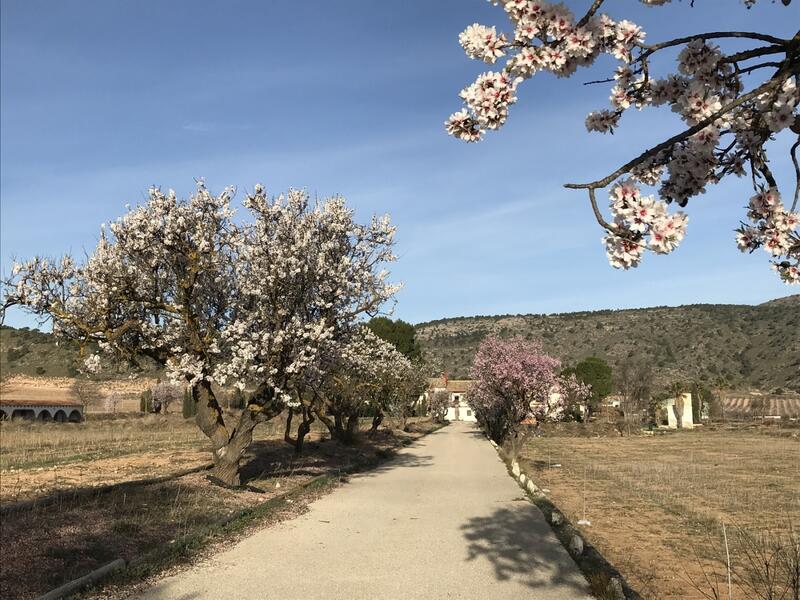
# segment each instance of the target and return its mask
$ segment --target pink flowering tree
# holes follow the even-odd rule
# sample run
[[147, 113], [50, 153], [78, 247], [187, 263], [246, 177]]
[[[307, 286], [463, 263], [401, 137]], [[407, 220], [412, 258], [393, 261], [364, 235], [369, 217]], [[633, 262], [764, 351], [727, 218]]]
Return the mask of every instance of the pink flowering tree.
[[[628, 109], [667, 106], [683, 120], [685, 130], [639, 154], [614, 171], [592, 182], [566, 184], [566, 188], [586, 190], [595, 218], [606, 233], [603, 239], [611, 266], [624, 269], [638, 266], [646, 249], [660, 255], [672, 252], [685, 236], [688, 217], [681, 211], [670, 211], [670, 205], [686, 206], [689, 200], [727, 175], [746, 176], [753, 188], [736, 234], [736, 243], [742, 252], [766, 251], [780, 278], [788, 284], [800, 284], [800, 242], [797, 207], [800, 191], [798, 91], [800, 68], [800, 32], [790, 39], [749, 31], [713, 31], [647, 44], [644, 30], [628, 19], [616, 20], [599, 11], [605, 0], [586, 0], [587, 10], [578, 18], [563, 4], [553, 4], [540, 0], [489, 0], [504, 7], [513, 33], [500, 33], [494, 27], [472, 24], [458, 38], [468, 57], [492, 64], [504, 60], [502, 68], [482, 74], [459, 94], [466, 106], [449, 117], [445, 127], [451, 135], [469, 142], [478, 142], [486, 132], [504, 126], [519, 85], [542, 70], [566, 78], [606, 53], [619, 62], [607, 79], [591, 83], [611, 83], [610, 107], [591, 112], [585, 120], [589, 132], [613, 133]], [[768, 143], [781, 136], [787, 139], [796, 180], [790, 205], [782, 199], [767, 155]], [[659, 74], [651, 63], [654, 56], [677, 51], [677, 72]], [[610, 220], [598, 205], [597, 192], [610, 186]], [[640, 0], [646, 5], [663, 5], [671, 0]], [[656, 193], [644, 193], [642, 186], [655, 187]], [[743, 0], [749, 8], [758, 0]]]
[[490, 336], [483, 340], [474, 358], [471, 375], [475, 381], [468, 395], [468, 401], [474, 411], [478, 423], [496, 443], [509, 443], [511, 459], [515, 461], [524, 441], [533, 426], [549, 420], [561, 420], [565, 414], [565, 393], [583, 393], [588, 397], [588, 388], [579, 384], [574, 378], [564, 379], [559, 376], [561, 362], [557, 358], [547, 355], [538, 341], [528, 341], [519, 337], [508, 339]]

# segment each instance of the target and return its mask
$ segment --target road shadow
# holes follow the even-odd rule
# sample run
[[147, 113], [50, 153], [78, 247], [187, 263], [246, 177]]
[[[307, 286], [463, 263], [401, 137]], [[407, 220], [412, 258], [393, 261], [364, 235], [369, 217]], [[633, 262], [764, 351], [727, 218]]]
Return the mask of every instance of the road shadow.
[[158, 600], [164, 598], [168, 598], [171, 600], [193, 600], [202, 597], [202, 592], [192, 592], [176, 595], [170, 584], [163, 582], [148, 590], [145, 596], [148, 600]]
[[[184, 551], [180, 541], [187, 534], [200, 533], [219, 526], [221, 520], [242, 510], [259, 505], [290, 488], [300, 478], [305, 481], [320, 475], [339, 477], [355, 473], [374, 475], [398, 468], [415, 468], [430, 464], [433, 457], [411, 452], [396, 452], [414, 444], [390, 446], [390, 434], [383, 434], [348, 447], [332, 440], [308, 440], [304, 454], [296, 455], [293, 448], [282, 440], [260, 440], [253, 443], [243, 462], [242, 483], [252, 484], [245, 489], [230, 489], [209, 484], [205, 470], [175, 478], [127, 482], [102, 488], [80, 487], [56, 490], [0, 515], [0, 598], [36, 597], [117, 558], [129, 560], [162, 548], [166, 554], [179, 556]], [[280, 504], [274, 513], [292, 515], [292, 504]]]
[[532, 589], [560, 587], [570, 597], [588, 593], [588, 585], [577, 566], [553, 535], [541, 514], [533, 505], [520, 498], [519, 505], [497, 509], [489, 515], [472, 518], [460, 528], [468, 544], [467, 562], [482, 559], [490, 561], [497, 581], [515, 580]]
[[483, 432], [477, 429], [472, 429], [468, 430], [460, 431], [459, 433], [464, 435], [468, 435], [473, 437], [482, 439], [486, 440], [486, 437]]
[[359, 474], [359, 477], [374, 477], [393, 470], [401, 468], [413, 468], [426, 467], [432, 465], [434, 461], [434, 457], [430, 455], [418, 455], [410, 453], [402, 453], [396, 455], [390, 459]]

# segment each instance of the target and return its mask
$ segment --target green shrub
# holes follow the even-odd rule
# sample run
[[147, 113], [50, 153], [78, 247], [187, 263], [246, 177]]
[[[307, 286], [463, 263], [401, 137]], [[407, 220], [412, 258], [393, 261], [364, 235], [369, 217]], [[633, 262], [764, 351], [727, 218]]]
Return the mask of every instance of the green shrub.
[[18, 347], [12, 347], [7, 350], [7, 356], [8, 362], [13, 362], [17, 360], [25, 355], [29, 352], [28, 348], [24, 346]]
[[184, 396], [182, 406], [182, 414], [184, 418], [191, 418], [195, 416], [197, 412], [197, 408], [195, 403], [187, 388], [184, 392]]
[[141, 393], [140, 398], [140, 412], [147, 413], [152, 412], [152, 392], [149, 388]]

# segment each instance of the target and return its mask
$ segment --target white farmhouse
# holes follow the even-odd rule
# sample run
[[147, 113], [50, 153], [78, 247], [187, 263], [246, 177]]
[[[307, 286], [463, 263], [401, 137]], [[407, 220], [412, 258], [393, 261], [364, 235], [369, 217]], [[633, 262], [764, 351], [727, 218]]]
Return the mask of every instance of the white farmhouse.
[[473, 411], [466, 401], [466, 395], [472, 383], [472, 380], [450, 380], [446, 374], [438, 378], [433, 378], [429, 380], [429, 388], [426, 394], [426, 399], [431, 398], [436, 392], [445, 391], [449, 394], [449, 404], [445, 418], [449, 421], [476, 421]]

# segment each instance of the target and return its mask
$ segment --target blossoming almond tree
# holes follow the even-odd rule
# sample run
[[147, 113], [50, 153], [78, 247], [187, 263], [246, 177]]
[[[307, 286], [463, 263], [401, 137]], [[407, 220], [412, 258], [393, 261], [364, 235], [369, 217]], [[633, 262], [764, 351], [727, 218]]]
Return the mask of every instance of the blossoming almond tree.
[[565, 416], [565, 397], [587, 399], [590, 394], [590, 389], [576, 380], [574, 375], [564, 378], [560, 377], [560, 360], [545, 354], [539, 341], [528, 341], [519, 337], [507, 339], [491, 336], [484, 339], [480, 345], [474, 359], [471, 372], [474, 381], [467, 398], [479, 424], [493, 440], [499, 443], [509, 442], [511, 460], [515, 460], [530, 429], [527, 425], [560, 420]]
[[444, 423], [447, 411], [450, 406], [450, 398], [449, 393], [445, 390], [438, 390], [430, 395], [428, 409], [433, 421], [437, 423]]
[[305, 393], [301, 396], [311, 412], [325, 424], [334, 438], [347, 443], [354, 441], [358, 428], [358, 419], [368, 411], [374, 416], [370, 435], [377, 429], [387, 413], [393, 414], [408, 395], [421, 392], [413, 388], [415, 365], [390, 343], [380, 338], [364, 325], [352, 331], [348, 338], [337, 344], [329, 344], [320, 352], [319, 359], [314, 368], [308, 370], [302, 384]]
[[[103, 351], [132, 360], [143, 354], [164, 365], [171, 380], [190, 384], [199, 426], [212, 442], [215, 478], [227, 485], [239, 485], [239, 463], [252, 438], [254, 426], [279, 414], [291, 401], [292, 382], [315, 360], [320, 347], [346, 337], [361, 316], [374, 314], [397, 290], [380, 266], [395, 259], [391, 251], [394, 229], [386, 218], [359, 225], [340, 197], [312, 203], [305, 192], [295, 190], [270, 200], [260, 185], [243, 201], [253, 220], [237, 225], [230, 206], [233, 190], [227, 189], [215, 197], [201, 184], [196, 194], [185, 201], [152, 188], [148, 201], [110, 225], [110, 234], [103, 233], [97, 248], [81, 267], [68, 257], [57, 262], [39, 258], [17, 265], [5, 286], [5, 307], [17, 304], [52, 322], [54, 334], [87, 342], [98, 342]], [[250, 389], [244, 412], [232, 422], [228, 422], [213, 392], [212, 383]], [[100, 361], [97, 355], [87, 358], [87, 367], [96, 367]]]
[[[605, 0], [587, 1], [587, 11], [577, 19], [566, 6], [537, 0], [489, 0], [505, 9], [514, 33], [498, 33], [495, 27], [472, 24], [458, 38], [468, 57], [492, 64], [505, 59], [502, 69], [485, 73], [460, 93], [466, 107], [450, 116], [445, 126], [451, 135], [469, 142], [478, 142], [487, 130], [497, 130], [506, 122], [510, 106], [516, 102], [516, 87], [542, 70], [569, 78], [580, 67], [591, 65], [602, 54], [612, 55], [620, 64], [606, 82], [611, 83], [610, 107], [589, 113], [585, 127], [592, 132], [613, 133], [626, 110], [668, 105], [685, 122], [684, 131], [641, 153], [613, 172], [590, 183], [567, 183], [566, 188], [586, 190], [596, 219], [606, 231], [604, 240], [610, 264], [626, 270], [639, 264], [646, 249], [661, 255], [672, 252], [684, 238], [688, 217], [681, 211], [669, 211], [668, 204], [687, 205], [688, 200], [728, 175], [749, 176], [754, 191], [736, 234], [736, 243], [743, 253], [763, 249], [772, 257], [772, 266], [787, 284], [800, 284], [800, 216], [795, 212], [800, 194], [798, 80], [800, 73], [800, 32], [789, 40], [758, 32], [736, 31], [705, 32], [646, 45], [644, 31], [630, 20], [615, 20], [599, 11]], [[790, 155], [797, 178], [790, 207], [783, 201], [768, 161], [767, 144], [779, 135], [792, 136]], [[652, 57], [677, 49], [677, 72], [659, 76], [651, 67]], [[599, 208], [595, 192], [610, 186], [610, 223]], [[726, 53], [717, 43], [735, 42], [747, 48]], [[659, 186], [657, 195], [643, 193], [640, 186]], [[640, 0], [647, 5], [663, 5], [671, 0]], [[744, 0], [749, 8], [757, 0]]]

